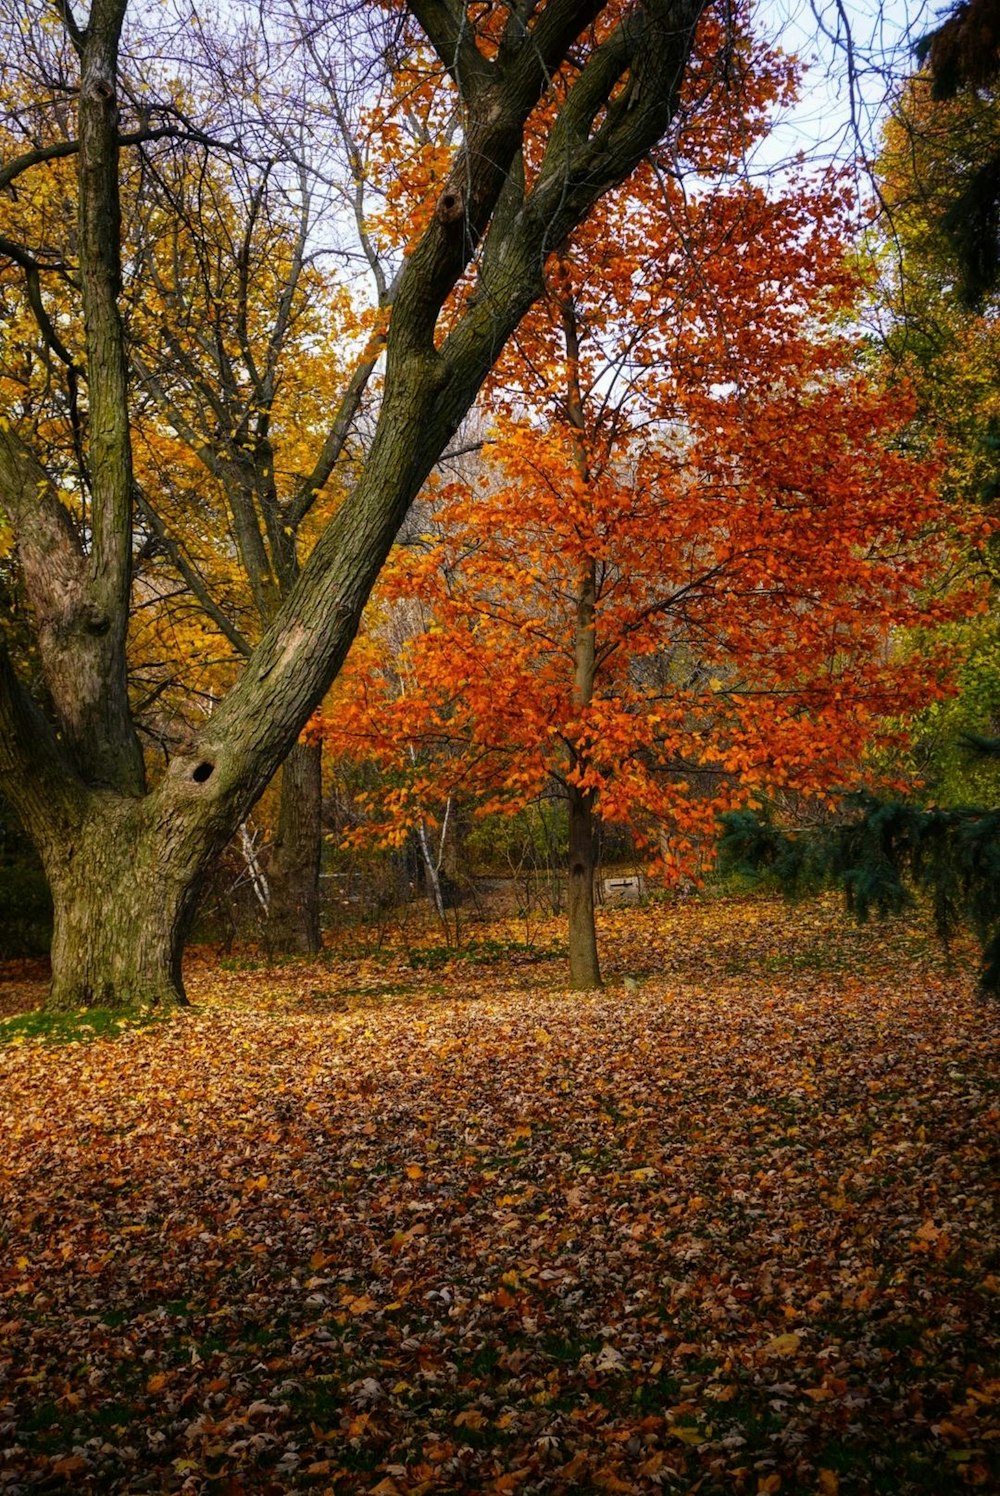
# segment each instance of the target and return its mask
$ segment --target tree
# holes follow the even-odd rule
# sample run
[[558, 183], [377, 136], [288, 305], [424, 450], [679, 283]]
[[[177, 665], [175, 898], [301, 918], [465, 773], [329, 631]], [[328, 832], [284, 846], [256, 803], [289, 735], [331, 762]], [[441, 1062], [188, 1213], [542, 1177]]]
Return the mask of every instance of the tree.
[[[327, 192], [317, 180], [321, 154], [306, 134], [305, 119], [286, 141], [279, 126], [254, 145], [255, 154], [214, 150], [202, 131], [160, 140], [122, 173], [123, 215], [128, 225], [121, 306], [133, 391], [131, 424], [138, 526], [134, 587], [146, 625], [130, 632], [131, 697], [140, 730], [169, 754], [228, 685], [297, 575], [302, 531], [314, 534], [337, 495], [336, 470], [377, 357], [370, 333], [379, 308], [361, 306], [328, 271], [329, 255], [321, 250]], [[318, 747], [296, 743], [284, 765], [269, 861], [268, 939], [281, 949], [318, 948], [321, 783]], [[4, 342], [7, 374], [17, 386], [22, 423], [32, 409], [34, 438], [62, 430], [65, 449], [72, 455], [75, 366], [56, 357], [46, 335], [58, 319], [62, 351], [83, 341], [72, 298], [49, 290], [47, 324], [34, 324], [27, 306]], [[18, 211], [20, 239], [45, 245], [50, 259], [71, 262], [74, 224], [58, 205], [72, 197], [73, 163], [48, 163], [45, 198], [35, 189]], [[261, 88], [261, 62], [246, 36], [208, 58], [220, 96], [232, 72]], [[163, 650], [160, 638], [176, 644], [180, 611], [201, 635], [200, 649]], [[392, 286], [373, 252], [378, 303], [386, 303]], [[337, 98], [332, 78], [302, 116]], [[363, 182], [353, 203], [365, 246]], [[369, 351], [352, 372], [348, 352], [365, 348]], [[339, 107], [336, 131], [347, 136], [347, 116]], [[360, 176], [355, 145], [345, 168]], [[143, 712], [140, 678], [153, 714]], [[160, 633], [147, 625], [164, 614]]]
[[916, 52], [927, 68], [923, 78], [934, 102], [960, 100], [965, 106], [964, 129], [953, 143], [952, 160], [955, 169], [946, 184], [937, 184], [945, 199], [939, 210], [938, 226], [949, 241], [963, 299], [974, 307], [996, 286], [1000, 270], [1000, 146], [995, 131], [975, 129], [976, 101], [988, 97], [1000, 74], [1000, 18], [993, 0], [964, 0], [947, 11], [941, 23], [921, 41]]
[[[733, 163], [724, 94], [673, 143], [674, 180], [661, 181], [650, 166], [609, 197], [552, 261], [547, 289], [496, 371], [493, 400], [500, 407], [478, 478], [440, 485], [423, 535], [410, 536], [382, 577], [382, 600], [420, 599], [430, 624], [389, 660], [369, 648], [348, 667], [342, 705], [317, 727], [338, 750], [369, 751], [402, 779], [370, 824], [386, 837], [452, 787], [475, 793], [483, 810], [516, 810], [556, 786], [569, 815], [568, 904], [571, 984], [584, 989], [600, 983], [593, 901], [595, 818], [632, 824], [673, 877], [690, 871], [698, 844], [713, 838], [718, 813], [786, 786], [814, 796], [857, 776], [864, 751], [887, 718], [941, 690], [941, 660], [905, 658], [892, 647], [897, 629], [937, 621], [966, 602], [931, 589], [948, 555], [946, 507], [935, 494], [936, 465], [903, 450], [908, 396], [867, 379], [846, 320], [862, 289], [847, 260], [853, 206], [837, 178], [768, 193], [738, 177], [712, 192], [684, 180]], [[783, 85], [780, 61], [757, 57], [752, 71], [759, 115]], [[435, 759], [413, 745], [448, 748]]]
[[[217, 162], [202, 149], [175, 151], [141, 173], [129, 204], [136, 223], [125, 290], [125, 323], [137, 407], [133, 421], [133, 465], [142, 520], [151, 532], [138, 580], [158, 595], [173, 596], [179, 583], [191, 596], [231, 661], [229, 684], [298, 577], [300, 532], [332, 503], [330, 481], [373, 358], [363, 359], [350, 387], [350, 410], [338, 412], [336, 432], [324, 447], [324, 428], [346, 372], [335, 350], [357, 340], [358, 318], [339, 287], [331, 286], [309, 256], [312, 196], [305, 171], [289, 187], [275, 170], [231, 158]], [[297, 742], [284, 762], [269, 870], [269, 939], [278, 949], [316, 951], [320, 944], [321, 767], [318, 748]], [[315, 471], [315, 453], [322, 448], [324, 471]]]
[[[863, 923], [874, 913], [881, 918], [913, 908], [917, 893], [929, 898], [939, 938], [946, 947], [964, 925], [971, 929], [983, 948], [979, 977], [981, 990], [994, 996], [1000, 993], [1000, 810], [978, 807], [943, 808], [862, 795], [846, 801], [838, 817], [824, 826], [789, 830], [775, 826], [767, 816], [748, 811], [728, 813], [723, 819], [722, 858], [727, 867], [770, 879], [789, 897], [800, 897], [830, 886], [843, 890], [848, 910]], [[974, 745], [983, 756], [1000, 757], [1000, 741], [982, 740]]]
[[[180, 1000], [182, 940], [202, 876], [287, 754], [343, 663], [371, 588], [407, 508], [460, 423], [508, 338], [542, 290], [545, 260], [612, 187], [625, 180], [672, 124], [702, 8], [701, 0], [651, 0], [637, 6], [558, 0], [494, 7], [425, 0], [375, 10], [394, 28], [392, 55], [422, 39], [448, 77], [462, 128], [424, 228], [405, 256], [385, 337], [385, 372], [378, 418], [365, 460], [230, 690], [193, 741], [151, 785], [127, 696], [127, 640], [136, 506], [131, 437], [132, 395], [122, 314], [122, 179], [128, 160], [162, 134], [190, 131], [189, 106], [142, 93], [152, 49], [135, 30], [122, 62], [126, 0], [95, 0], [84, 19], [67, 4], [27, 14], [4, 10], [4, 51], [30, 74], [55, 23], [53, 106], [40, 131], [37, 117], [0, 175], [6, 196], [3, 251], [24, 274], [24, 297], [37, 317], [50, 277], [80, 301], [84, 334], [77, 373], [79, 450], [73, 463], [56, 467], [9, 406], [0, 433], [0, 496], [32, 612], [51, 721], [28, 695], [5, 644], [0, 644], [0, 781], [42, 857], [54, 900], [53, 1006]], [[18, 240], [17, 204], [58, 158], [77, 161], [74, 197], [65, 207], [75, 225], [73, 262], [51, 263], [40, 246]], [[524, 135], [540, 109], [553, 116], [542, 158], [524, 171]], [[334, 17], [344, 26], [361, 16], [347, 6]], [[369, 57], [379, 50], [355, 39]]]
[[[880, 342], [891, 383], [904, 367], [917, 395], [910, 442], [943, 447], [942, 492], [966, 541], [962, 564], [987, 582], [992, 603], [997, 580], [995, 522], [990, 512], [1000, 492], [997, 470], [1000, 412], [997, 357], [998, 214], [1000, 210], [1000, 106], [995, 88], [1000, 71], [1000, 18], [989, 0], [956, 5], [918, 50], [922, 68], [904, 83], [886, 127], [877, 166], [883, 213], [874, 233]], [[995, 607], [946, 631], [943, 642], [961, 657], [957, 696], [936, 703], [917, 718], [919, 782], [907, 800], [863, 795], [847, 798], [824, 826], [777, 825], [769, 815], [745, 811], [725, 816], [721, 852], [728, 865], [769, 878], [791, 897], [837, 886], [860, 921], [910, 908], [918, 894], [930, 900], [939, 936], [946, 945], [963, 925], [969, 927], [982, 945], [981, 988], [995, 996], [1000, 990], [1000, 816], [995, 806], [1000, 684]]]
[[[1000, 383], [997, 372], [1000, 338], [997, 297], [983, 263], [976, 274], [955, 239], [955, 229], [964, 218], [965, 186], [996, 151], [1000, 132], [1000, 102], [989, 76], [990, 47], [970, 48], [963, 43], [978, 86], [960, 87], [961, 75], [932, 47], [945, 81], [925, 66], [904, 82], [885, 126], [876, 168], [883, 211], [871, 229], [870, 246], [879, 273], [870, 303], [878, 336], [876, 352], [891, 383], [903, 372], [913, 388], [917, 406], [908, 439], [942, 454], [942, 491], [965, 538], [960, 565], [984, 582], [985, 611], [951, 627], [943, 640], [958, 661], [956, 694], [922, 711], [915, 726], [912, 769], [921, 791], [942, 805], [975, 802], [993, 791], [982, 766], [960, 747], [964, 733], [995, 733], [1000, 724], [999, 646], [995, 613], [997, 562], [995, 505], [1000, 489], [997, 455], [1000, 444]], [[938, 40], [955, 46], [962, 37], [949, 22]], [[970, 237], [986, 255], [990, 240], [970, 224]]]

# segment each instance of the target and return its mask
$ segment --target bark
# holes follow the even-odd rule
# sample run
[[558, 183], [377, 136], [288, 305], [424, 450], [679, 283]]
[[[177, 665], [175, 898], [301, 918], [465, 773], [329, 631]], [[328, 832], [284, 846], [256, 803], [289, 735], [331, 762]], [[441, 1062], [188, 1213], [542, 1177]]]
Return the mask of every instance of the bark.
[[269, 943], [277, 950], [288, 953], [315, 954], [321, 949], [319, 882], [322, 845], [322, 745], [297, 743], [281, 769], [280, 801], [277, 832], [273, 841], [269, 874], [270, 902], [268, 914]]
[[186, 1002], [181, 971], [183, 940], [196, 886], [185, 879], [164, 875], [164, 849], [160, 836], [143, 827], [134, 802], [106, 798], [84, 822], [74, 843], [51, 848], [43, 860], [53, 899], [52, 983], [48, 1005], [53, 1010], [73, 1010], [94, 1005], [115, 1008], [151, 1008]]
[[87, 568], [89, 611], [86, 627], [102, 647], [99, 697], [104, 719], [100, 747], [104, 759], [95, 778], [137, 792], [144, 787], [142, 756], [129, 712], [126, 651], [132, 566], [132, 459], [127, 367], [119, 302], [121, 291], [121, 226], [117, 92], [119, 39], [128, 0], [93, 0], [81, 56], [78, 175], [80, 283], [86, 345], [89, 453], [87, 479], [90, 489], [90, 545]]
[[432, 851], [428, 824], [422, 820], [417, 824], [417, 837], [431, 901], [447, 935], [447, 913], [441, 874], [452, 804], [452, 800], [449, 795], [438, 839], [438, 847], [436, 855]]
[[[568, 904], [570, 965], [571, 986], [577, 991], [602, 986], [597, 950], [594, 908], [594, 793], [572, 782], [569, 787], [569, 859]], [[575, 660], [574, 701], [584, 711], [593, 700], [596, 663], [596, 569], [592, 560], [586, 560], [582, 567], [578, 582]], [[578, 773], [586, 770], [586, 756], [576, 751], [573, 755], [573, 768]]]
[[568, 891], [570, 985], [575, 990], [590, 990], [601, 987], [602, 983], [597, 947], [594, 914], [594, 823], [592, 796], [571, 786], [569, 801], [569, 868]]

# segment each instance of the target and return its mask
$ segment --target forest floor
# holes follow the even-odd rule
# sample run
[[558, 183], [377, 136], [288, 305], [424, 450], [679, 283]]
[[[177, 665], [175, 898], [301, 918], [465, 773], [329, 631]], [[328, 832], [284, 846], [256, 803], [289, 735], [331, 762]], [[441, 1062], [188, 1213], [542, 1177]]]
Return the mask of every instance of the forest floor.
[[196, 952], [187, 967], [192, 1010], [143, 1026], [79, 1015], [60, 1031], [26, 1012], [40, 996], [36, 970], [8, 970], [0, 1034], [0, 1491], [410, 1493], [851, 1493], [947, 1493], [1000, 1488], [1000, 1234], [990, 1195], [996, 1179], [1000, 1006], [977, 997], [968, 961], [950, 968], [918, 921], [855, 930], [830, 902], [789, 909], [765, 900], [725, 899], [602, 914], [606, 989], [583, 995], [566, 991], [561, 928], [481, 930], [461, 951], [411, 945], [372, 953], [342, 946], [309, 965]]

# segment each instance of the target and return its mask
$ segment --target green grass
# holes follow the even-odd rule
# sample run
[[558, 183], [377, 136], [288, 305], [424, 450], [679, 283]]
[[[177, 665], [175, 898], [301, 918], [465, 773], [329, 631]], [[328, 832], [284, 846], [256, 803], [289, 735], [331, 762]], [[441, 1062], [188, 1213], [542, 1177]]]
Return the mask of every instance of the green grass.
[[0, 1047], [34, 1043], [60, 1045], [115, 1039], [125, 1030], [166, 1021], [169, 1015], [145, 1008], [129, 1009], [111, 1009], [96, 1007], [67, 1012], [52, 1012], [40, 1009], [0, 1019]]

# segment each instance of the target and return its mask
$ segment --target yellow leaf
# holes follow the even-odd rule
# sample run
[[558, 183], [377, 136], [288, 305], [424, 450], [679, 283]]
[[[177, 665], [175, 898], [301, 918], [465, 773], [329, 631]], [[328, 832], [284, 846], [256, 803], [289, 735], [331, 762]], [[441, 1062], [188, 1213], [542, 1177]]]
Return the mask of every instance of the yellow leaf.
[[799, 1348], [801, 1339], [800, 1335], [794, 1332], [790, 1332], [773, 1337], [762, 1348], [765, 1355], [788, 1356], [795, 1355]]
[[424, 1168], [418, 1164], [410, 1164], [405, 1167], [405, 1173], [408, 1178], [412, 1180], [418, 1180], [424, 1177]]
[[698, 1427], [688, 1426], [679, 1426], [675, 1425], [669, 1430], [675, 1437], [692, 1446], [697, 1446], [705, 1442], [705, 1435]]
[[455, 1427], [468, 1427], [478, 1431], [488, 1421], [484, 1414], [475, 1409], [466, 1409], [459, 1413], [454, 1420]]
[[838, 1496], [839, 1488], [839, 1479], [836, 1473], [826, 1468], [821, 1468], [818, 1473], [818, 1491], [821, 1496]]

